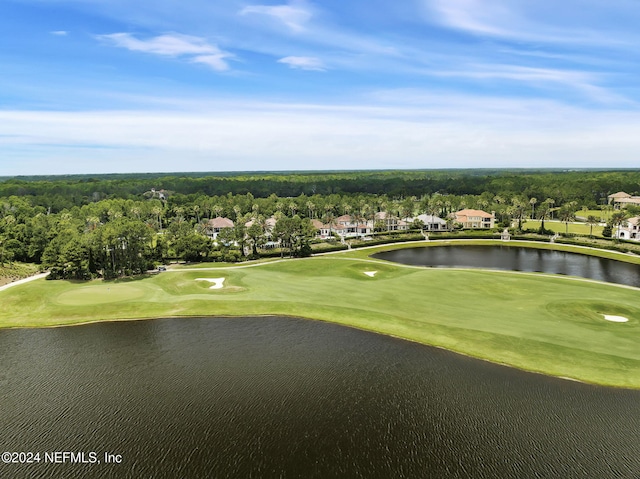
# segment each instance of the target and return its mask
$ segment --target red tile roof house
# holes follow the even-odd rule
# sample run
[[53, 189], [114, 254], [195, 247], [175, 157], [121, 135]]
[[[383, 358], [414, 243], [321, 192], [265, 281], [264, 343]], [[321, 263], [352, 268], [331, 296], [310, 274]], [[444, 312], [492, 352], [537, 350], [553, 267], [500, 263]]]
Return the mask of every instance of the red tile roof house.
[[461, 224], [464, 229], [490, 229], [495, 227], [495, 212], [489, 213], [479, 210], [465, 209], [454, 213], [456, 222]]
[[228, 228], [233, 228], [234, 224], [232, 220], [222, 217], [217, 217], [208, 221], [205, 230], [206, 234], [213, 240], [216, 240], [219, 232], [223, 229]]

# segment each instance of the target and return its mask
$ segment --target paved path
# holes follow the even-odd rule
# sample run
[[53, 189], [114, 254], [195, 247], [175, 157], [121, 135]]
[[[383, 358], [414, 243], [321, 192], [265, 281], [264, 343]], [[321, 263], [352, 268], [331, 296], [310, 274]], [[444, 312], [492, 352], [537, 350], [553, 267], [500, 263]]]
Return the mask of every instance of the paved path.
[[39, 279], [44, 278], [50, 273], [46, 272], [29, 277], [9, 283], [0, 287], [0, 291], [2, 291], [11, 287], [26, 283], [35, 280]]

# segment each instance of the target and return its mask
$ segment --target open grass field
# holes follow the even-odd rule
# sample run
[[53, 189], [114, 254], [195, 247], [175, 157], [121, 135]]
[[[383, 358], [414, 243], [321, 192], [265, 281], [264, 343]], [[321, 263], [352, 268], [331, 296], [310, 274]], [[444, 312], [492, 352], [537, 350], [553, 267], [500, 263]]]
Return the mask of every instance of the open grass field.
[[[618, 387], [640, 388], [640, 289], [548, 275], [467, 270], [427, 269], [393, 264], [367, 258], [370, 253], [391, 248], [387, 246], [298, 260], [270, 261], [251, 265], [189, 269], [182, 268], [135, 280], [78, 282], [39, 280], [0, 292], [0, 327], [32, 327], [71, 324], [90, 321], [190, 316], [288, 315], [332, 322], [395, 336], [536, 372]], [[210, 289], [212, 284], [199, 278], [225, 278], [222, 289]], [[630, 319], [625, 324], [606, 321], [603, 315], [619, 315]], [[622, 258], [626, 255], [607, 253]]]
[[[585, 223], [572, 222], [568, 224], [568, 233], [589, 236], [591, 227]], [[567, 226], [562, 222], [554, 220], [545, 220], [545, 229], [560, 233], [564, 233], [567, 232]], [[539, 229], [541, 225], [540, 220], [527, 220], [523, 225], [523, 229]], [[598, 225], [593, 225], [593, 236], [601, 237], [602, 235], [603, 227]]]
[[612, 217], [613, 210], [604, 209], [602, 210], [588, 210], [584, 209], [576, 212], [576, 216], [582, 218], [586, 219], [590, 215], [594, 216], [602, 222], [606, 222]]

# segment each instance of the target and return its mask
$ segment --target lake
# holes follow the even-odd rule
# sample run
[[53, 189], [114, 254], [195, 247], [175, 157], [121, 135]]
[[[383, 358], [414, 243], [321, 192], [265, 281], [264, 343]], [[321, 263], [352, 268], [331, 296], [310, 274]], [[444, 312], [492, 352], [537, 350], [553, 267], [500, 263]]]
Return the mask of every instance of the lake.
[[619, 261], [567, 252], [520, 247], [501, 246], [451, 245], [403, 249], [375, 254], [371, 257], [404, 264], [431, 267], [446, 267], [479, 268], [531, 272], [541, 272], [575, 276], [602, 281], [640, 287], [640, 266]]
[[[99, 323], [64, 328], [0, 330], [0, 406], [0, 451], [60, 451], [94, 453], [102, 464], [48, 463], [0, 464], [0, 477], [59, 478], [586, 478], [640, 478], [640, 391], [604, 388], [523, 372], [418, 344], [327, 323], [289, 318], [195, 318]], [[121, 463], [104, 464], [104, 453], [122, 457]]]

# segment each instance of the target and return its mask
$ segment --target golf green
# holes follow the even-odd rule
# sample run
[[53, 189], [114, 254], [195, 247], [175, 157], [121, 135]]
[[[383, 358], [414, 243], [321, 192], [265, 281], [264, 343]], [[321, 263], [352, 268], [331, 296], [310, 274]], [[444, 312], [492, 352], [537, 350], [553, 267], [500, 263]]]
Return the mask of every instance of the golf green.
[[[328, 321], [399, 337], [531, 371], [611, 386], [640, 388], [640, 309], [638, 301], [640, 289], [544, 274], [467, 270], [425, 269], [369, 259], [365, 256], [379, 249], [250, 265], [175, 270], [133, 281], [107, 282], [98, 280], [86, 283], [39, 280], [0, 292], [0, 327], [36, 327], [83, 323], [91, 321], [191, 316], [225, 316], [286, 315]], [[223, 287], [214, 290], [204, 278], [224, 278]], [[606, 321], [605, 315], [625, 317], [627, 322]]]

